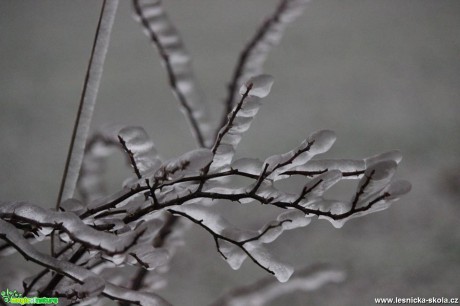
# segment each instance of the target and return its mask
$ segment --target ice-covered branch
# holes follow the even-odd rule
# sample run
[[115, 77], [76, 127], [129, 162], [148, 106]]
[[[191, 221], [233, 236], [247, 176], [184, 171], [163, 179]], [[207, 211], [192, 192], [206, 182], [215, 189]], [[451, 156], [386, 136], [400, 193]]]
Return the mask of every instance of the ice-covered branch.
[[105, 285], [105, 281], [98, 276], [85, 269], [68, 262], [61, 261], [51, 256], [40, 253], [21, 236], [14, 226], [5, 221], [0, 220], [0, 238], [8, 242], [15, 247], [18, 251], [25, 259], [30, 260], [42, 266], [57, 272], [81, 283], [82, 285], [79, 291], [81, 298], [92, 295], [96, 295], [104, 289]]
[[[409, 186], [406, 182], [398, 183], [405, 188], [398, 190], [393, 188], [395, 195], [388, 195], [388, 190], [399, 156], [392, 156], [387, 153], [365, 160], [368, 176], [374, 170], [382, 174], [382, 178], [378, 178], [370, 191], [366, 191], [369, 196], [364, 197], [360, 195], [351, 202], [340, 200], [332, 200], [322, 197], [325, 191], [344, 177], [339, 169], [345, 170], [345, 175], [358, 173], [362, 171], [360, 162], [357, 168], [352, 168], [348, 161], [344, 162], [342, 166], [338, 165], [327, 171], [322, 170], [320, 174], [315, 175], [314, 180], [307, 184], [299, 195], [289, 195], [271, 187], [272, 174], [296, 165], [299, 160], [303, 162], [308, 161], [313, 155], [323, 152], [330, 147], [329, 131], [315, 133], [298, 149], [285, 154], [269, 158], [270, 164], [266, 162], [266, 167], [256, 174], [252, 168], [245, 172], [244, 165], [239, 168], [201, 175], [194, 173], [186, 173], [171, 181], [165, 181], [158, 185], [154, 191], [160, 202], [156, 208], [149, 204], [122, 219], [126, 222], [131, 222], [154, 211], [200, 199], [228, 200], [238, 202], [252, 200], [282, 208], [293, 208], [308, 214], [320, 216], [334, 220], [346, 219], [357, 212], [361, 214], [366, 211], [373, 211], [372, 206], [377, 203], [382, 204], [387, 201], [391, 201], [409, 190]], [[151, 189], [146, 186], [138, 186], [138, 187], [101, 206], [91, 208], [80, 217], [86, 217], [107, 209], [111, 209], [137, 195]], [[220, 179], [241, 175], [253, 179], [254, 184], [246, 187], [233, 189], [226, 187], [220, 186]], [[181, 158], [175, 164], [183, 164], [189, 159]], [[198, 169], [206, 164], [201, 157]], [[196, 181], [201, 181], [203, 188], [198, 188]], [[284, 171], [280, 177], [288, 177]], [[383, 179], [385, 173], [389, 176]], [[266, 169], [270, 165], [270, 172]], [[314, 163], [320, 163], [319, 159]], [[358, 188], [357, 193], [362, 194], [361, 193]], [[325, 163], [331, 165], [330, 161]]]
[[237, 63], [230, 83], [228, 89], [228, 95], [225, 101], [223, 117], [220, 124], [220, 128], [225, 125], [227, 116], [237, 102], [238, 98], [238, 91], [245, 81], [263, 72], [263, 66], [272, 48], [279, 43], [288, 24], [294, 21], [298, 16], [302, 14], [306, 4], [310, 0], [281, 0], [276, 9], [262, 24], [241, 53]]
[[58, 212], [47, 210], [35, 205], [23, 202], [2, 202], [0, 205], [0, 218], [5, 219], [18, 220], [39, 226], [41, 228], [49, 228], [63, 231], [73, 240], [85, 244], [89, 248], [102, 250], [109, 254], [115, 254], [124, 252], [134, 243], [140, 233], [133, 232], [127, 233], [124, 235], [116, 235], [106, 232], [96, 230], [85, 224], [74, 213], [68, 212]]
[[[178, 215], [186, 218], [200, 226], [213, 236], [216, 243], [217, 249], [224, 259], [231, 260], [221, 248], [219, 241], [227, 242], [237, 247], [242, 251], [256, 264], [267, 272], [276, 276], [279, 281], [284, 282], [288, 280], [293, 271], [290, 267], [275, 261], [273, 257], [263, 248], [257, 240], [261, 239], [268, 231], [264, 231], [256, 236], [242, 240], [236, 240], [218, 233], [209, 226], [205, 224], [203, 219], [197, 219], [182, 211], [171, 209], [168, 210], [173, 214]], [[292, 221], [290, 220], [284, 220], [275, 225], [269, 227], [272, 228], [280, 227], [285, 222]]]
[[363, 160], [337, 159], [339, 160], [326, 159], [321, 160], [314, 160], [307, 163], [303, 165], [296, 166], [287, 171], [284, 171], [278, 174], [279, 177], [285, 177], [293, 175], [301, 175], [307, 177], [314, 177], [323, 173], [333, 170], [337, 170], [341, 172], [343, 178], [356, 179], [361, 178], [365, 171], [365, 161]]
[[335, 141], [336, 137], [334, 132], [327, 130], [321, 130], [311, 135], [305, 140], [301, 144], [299, 147], [284, 154], [271, 156], [265, 160], [265, 164], [271, 165], [268, 167], [269, 174], [282, 172], [286, 171], [298, 165], [306, 164], [313, 156], [326, 152], [329, 150]]
[[[148, 137], [143, 137], [136, 146], [136, 137], [122, 137], [125, 149], [130, 151], [130, 158], [142, 178], [135, 181], [132, 188], [98, 200], [81, 208], [76, 205], [64, 205], [65, 212], [53, 212], [24, 202], [7, 202], [0, 205], [0, 217], [14, 225], [20, 230], [37, 232], [39, 237], [46, 233], [46, 228], [62, 231], [63, 240], [81, 243], [87, 250], [98, 250], [100, 255], [99, 264], [108, 260], [118, 265], [129, 264], [137, 265], [145, 269], [154, 269], [169, 262], [167, 250], [157, 249], [153, 238], [160, 234], [163, 222], [159, 218], [159, 213], [166, 210], [175, 215], [183, 217], [202, 227], [213, 237], [218, 252], [234, 269], [238, 269], [246, 258], [250, 258], [256, 264], [283, 282], [288, 280], [293, 271], [290, 267], [277, 261], [263, 245], [274, 241], [283, 231], [302, 227], [308, 224], [313, 216], [328, 220], [336, 227], [340, 227], [348, 220], [387, 208], [391, 203], [410, 190], [410, 184], [404, 181], [392, 181], [401, 157], [399, 152], [392, 151], [361, 160], [311, 160], [315, 155], [325, 153], [335, 140], [334, 134], [327, 130], [314, 133], [296, 148], [284, 154], [269, 157], [263, 162], [250, 159], [242, 159], [216, 169], [212, 172], [205, 171], [214, 160], [213, 150], [204, 149], [194, 150], [159, 165], [159, 161], [153, 162]], [[237, 203], [248, 203], [254, 201], [284, 210], [276, 220], [268, 223], [258, 231], [238, 229], [223, 218], [214, 214], [208, 209], [217, 200], [226, 200]], [[361, 178], [351, 200], [333, 200], [325, 197], [325, 193], [341, 179], [350, 178]], [[287, 193], [277, 188], [273, 182], [278, 179], [287, 179], [296, 174], [304, 175], [306, 182], [298, 193]], [[239, 112], [235, 109], [235, 115], [229, 118], [232, 127], [223, 129], [221, 140], [216, 142], [216, 148], [224, 143], [227, 135], [233, 138], [232, 129]], [[250, 181], [242, 186], [235, 186], [228, 181], [241, 176]], [[47, 287], [50, 291], [57, 286], [58, 281], [51, 280]], [[136, 288], [141, 285], [145, 272], [138, 276]], [[144, 160], [142, 152], [150, 152]], [[248, 86], [248, 92], [255, 87]]]
[[159, 158], [153, 142], [142, 127], [125, 127], [119, 131], [118, 138], [123, 148], [128, 155], [128, 157], [136, 175], [139, 179], [149, 172], [155, 171], [162, 164]]
[[[46, 282], [42, 280], [50, 271], [50, 269], [46, 268], [45, 268], [33, 277], [26, 279], [23, 282], [24, 291], [23, 295], [27, 297], [28, 293], [38, 284]], [[60, 250], [55, 254], [55, 258], [58, 259], [63, 255], [71, 251], [75, 244], [76, 243], [69, 243]]]
[[[103, 128], [93, 135], [88, 142], [83, 163], [78, 185], [80, 194], [84, 203], [89, 203], [101, 199], [105, 193], [105, 189], [103, 177], [105, 169], [105, 161], [107, 157], [117, 150], [123, 150], [126, 154], [129, 163], [134, 170], [137, 180], [144, 176], [149, 172], [156, 170], [161, 164], [157, 151], [153, 142], [142, 127], [130, 126], [108, 126]], [[126, 181], [127, 184], [132, 183], [132, 178]]]
[[137, 19], [141, 24], [144, 30], [158, 50], [160, 56], [166, 69], [171, 87], [180, 104], [182, 110], [189, 122], [193, 133], [201, 147], [208, 147], [211, 143], [210, 126], [208, 120], [203, 95], [197, 83], [191, 64], [191, 59], [185, 48], [182, 39], [163, 8], [162, 0], [133, 0], [134, 11]]
[[240, 88], [240, 101], [229, 115], [225, 124], [220, 130], [218, 134], [212, 150], [214, 155], [210, 170], [218, 169], [229, 166], [233, 158], [237, 146], [242, 138], [242, 134], [249, 129], [252, 121], [261, 106], [260, 100], [268, 95], [273, 84], [273, 77], [266, 75], [260, 75], [248, 80], [247, 83]]
[[19, 233], [14, 226], [0, 219], [0, 238], [7, 241], [17, 249], [25, 258], [54, 271], [58, 273], [66, 276], [82, 284], [75, 288], [77, 298], [80, 299], [92, 296], [96, 296], [100, 293], [108, 297], [116, 300], [125, 301], [141, 305], [149, 306], [153, 305], [166, 306], [170, 304], [160, 297], [152, 293], [140, 292], [136, 292], [120, 287], [114, 285], [106, 281], [99, 276], [77, 265], [65, 261], [61, 261], [51, 256], [40, 253], [27, 242]]

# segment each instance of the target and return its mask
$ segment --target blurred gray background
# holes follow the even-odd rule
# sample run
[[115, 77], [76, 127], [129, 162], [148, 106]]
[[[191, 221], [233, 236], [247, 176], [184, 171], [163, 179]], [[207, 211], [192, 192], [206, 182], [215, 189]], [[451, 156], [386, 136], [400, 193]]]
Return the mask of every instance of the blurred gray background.
[[[275, 84], [270, 95], [240, 145], [239, 156], [263, 158], [290, 150], [312, 132], [324, 128], [335, 130], [339, 138], [327, 157], [361, 158], [392, 149], [400, 149], [405, 157], [399, 168], [398, 177], [411, 180], [413, 191], [386, 211], [351, 221], [338, 231], [321, 219], [302, 229], [287, 233], [271, 246], [279, 258], [299, 268], [317, 262], [330, 262], [347, 268], [349, 278], [345, 283], [326, 287], [314, 293], [299, 293], [274, 301], [271, 305], [373, 305], [375, 297], [460, 297], [460, 251], [460, 137], [460, 1], [402, 1], [318, 0], [311, 2], [304, 15], [288, 28], [280, 46], [271, 53], [265, 71], [275, 76]], [[5, 200], [29, 200], [47, 207], [54, 206], [99, 13], [101, 1], [2, 1], [0, 5], [0, 199]], [[161, 155], [170, 158], [196, 147], [187, 125], [168, 86], [166, 77], [156, 52], [133, 19], [130, 1], [121, 1], [116, 19], [93, 123], [93, 130], [110, 123], [143, 125], [154, 141]], [[270, 0], [170, 0], [165, 4], [194, 58], [195, 70], [205, 90], [213, 119], [220, 119], [223, 98], [239, 52], [264, 18], [275, 8], [277, 1]], [[253, 282], [266, 274], [249, 261], [238, 271], [234, 271], [216, 254], [213, 240], [199, 228], [193, 228], [186, 236], [187, 245], [174, 258], [169, 287], [159, 293], [175, 305], [205, 305], [232, 287]], [[110, 158], [108, 176], [110, 191], [116, 191], [130, 172], [120, 154]], [[240, 210], [238, 222], [257, 227], [267, 221], [259, 209]], [[0, 268], [11, 277], [26, 262], [1, 259]]]

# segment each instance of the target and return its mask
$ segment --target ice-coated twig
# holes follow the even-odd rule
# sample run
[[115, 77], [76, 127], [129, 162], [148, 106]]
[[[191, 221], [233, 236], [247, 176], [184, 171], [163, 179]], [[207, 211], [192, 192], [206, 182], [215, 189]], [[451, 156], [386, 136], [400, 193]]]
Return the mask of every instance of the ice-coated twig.
[[120, 143], [124, 150], [127, 154], [130, 161], [132, 167], [138, 179], [139, 179], [143, 176], [140, 173], [139, 169], [135, 160], [133, 152], [127, 147], [126, 142], [119, 134], [118, 138]]
[[260, 100], [268, 95], [273, 84], [273, 77], [268, 75], [260, 75], [248, 80], [247, 83], [240, 88], [240, 93], [241, 97], [239, 102], [228, 116], [225, 125], [223, 125], [218, 134], [212, 149], [214, 156], [213, 161], [210, 167], [211, 171], [229, 166], [233, 158], [237, 146], [242, 138], [242, 134], [249, 129], [252, 121], [261, 106]]
[[[277, 262], [271, 257], [269, 253], [264, 251], [260, 245], [256, 241], [268, 232], [264, 230], [262, 233], [247, 239], [239, 241], [218, 233], [208, 226], [204, 224], [203, 220], [199, 220], [182, 211], [171, 209], [167, 210], [175, 215], [184, 217], [196, 224], [200, 226], [213, 236], [216, 243], [217, 249], [224, 259], [228, 258], [222, 251], [219, 244], [220, 240], [227, 242], [236, 246], [242, 250], [252, 261], [267, 272], [276, 276], [279, 281], [284, 282], [288, 280], [293, 271], [289, 267]], [[289, 222], [289, 219], [278, 223], [277, 225], [272, 227], [279, 227], [285, 222]]]
[[304, 140], [299, 147], [286, 153], [279, 155], [273, 155], [265, 160], [265, 164], [269, 166], [267, 176], [276, 176], [277, 174], [288, 170], [299, 165], [305, 164], [314, 156], [328, 151], [334, 143], [336, 138], [335, 133], [329, 130], [321, 130], [311, 135], [305, 140]]
[[118, 132], [118, 139], [121, 145], [127, 154], [131, 165], [133, 168], [136, 175], [139, 179], [148, 172], [152, 172], [157, 170], [161, 163], [153, 142], [142, 127], [125, 127]]
[[145, 173], [155, 171], [161, 163], [154, 144], [142, 127], [111, 125], [101, 129], [90, 138], [87, 145], [78, 184], [79, 190], [83, 203], [89, 203], [102, 198], [105, 194], [105, 187], [103, 177], [105, 169], [105, 161], [107, 157], [117, 150], [122, 150], [126, 153], [128, 162], [134, 170], [138, 179], [147, 174]]
[[165, 67], [172, 90], [179, 102], [182, 110], [190, 125], [192, 132], [196, 138], [200, 147], [210, 147], [212, 139], [210, 134], [211, 132], [203, 95], [199, 87], [191, 65], [191, 59], [178, 32], [169, 18], [164, 9], [161, 0], [133, 0], [134, 11], [136, 18], [140, 23], [148, 36], [157, 49]]
[[83, 159], [86, 142], [96, 101], [104, 64], [110, 40], [110, 36], [118, 4], [118, 0], [104, 0], [95, 37], [90, 59], [86, 75], [78, 111], [65, 166], [56, 206], [56, 210], [58, 210], [62, 201], [73, 197]]
[[294, 175], [299, 175], [307, 177], [314, 177], [316, 176], [332, 170], [337, 170], [341, 172], [342, 178], [347, 179], [357, 179], [361, 178], [365, 171], [365, 160], [354, 160], [340, 159], [336, 160], [328, 159], [323, 160], [314, 160], [302, 165], [290, 168], [290, 170], [279, 173], [278, 177], [286, 177]]
[[232, 289], [210, 304], [210, 306], [262, 306], [279, 297], [297, 291], [301, 291], [308, 292], [316, 290], [329, 283], [335, 283], [342, 282], [345, 278], [345, 273], [339, 269], [323, 264], [319, 264], [296, 271], [288, 282], [284, 283], [280, 283], [276, 281], [271, 277], [266, 277], [250, 285], [240, 287]]
[[279, 43], [288, 24], [294, 21], [298, 16], [302, 14], [306, 4], [310, 0], [281, 0], [276, 9], [262, 24], [241, 53], [235, 67], [231, 81], [228, 87], [228, 94], [225, 102], [223, 116], [219, 128], [225, 125], [227, 120], [227, 116], [237, 102], [238, 98], [238, 91], [245, 81], [263, 72], [263, 66], [272, 48]]

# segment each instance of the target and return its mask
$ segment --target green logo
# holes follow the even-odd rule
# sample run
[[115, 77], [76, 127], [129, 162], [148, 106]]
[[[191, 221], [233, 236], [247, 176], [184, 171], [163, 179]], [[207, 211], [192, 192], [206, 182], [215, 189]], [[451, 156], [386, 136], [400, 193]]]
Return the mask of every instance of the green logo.
[[18, 298], [22, 297], [22, 294], [17, 292], [16, 290], [12, 291], [11, 291], [8, 289], [5, 290], [7, 291], [2, 291], [1, 293], [2, 299], [3, 297], [4, 302], [9, 303], [10, 303], [12, 298]]
[[22, 293], [17, 292], [17, 290], [12, 291], [7, 288], [6, 290], [1, 292], [1, 295], [5, 303], [16, 304], [24, 305], [27, 304], [58, 304], [59, 302], [59, 298], [41, 297], [22, 297]]

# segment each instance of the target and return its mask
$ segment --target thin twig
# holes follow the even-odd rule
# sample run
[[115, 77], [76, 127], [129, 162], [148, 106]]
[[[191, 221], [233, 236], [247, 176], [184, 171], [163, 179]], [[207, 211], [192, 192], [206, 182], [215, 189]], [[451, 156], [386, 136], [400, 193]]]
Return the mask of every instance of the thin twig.
[[272, 270], [266, 267], [253, 256], [244, 246], [244, 244], [254, 240], [250, 239], [243, 241], [237, 241], [217, 233], [209, 227], [204, 224], [202, 220], [198, 220], [183, 212], [177, 211], [171, 209], [167, 210], [173, 214], [182, 216], [188, 219], [194, 223], [200, 226], [212, 235], [216, 241], [219, 239], [226, 241], [235, 245], [239, 247], [253, 262], [266, 271], [271, 274], [275, 274]]
[[250, 83], [247, 87], [245, 92], [243, 94], [238, 104], [228, 118], [226, 116], [226, 122], [222, 127], [222, 128], [219, 132], [215, 143], [212, 148], [213, 155], [214, 154], [216, 154], [218, 148], [223, 138], [229, 131], [233, 125], [233, 123], [238, 113], [241, 109], [251, 90], [254, 84]]
[[125, 140], [119, 135], [118, 134], [118, 139], [125, 152], [127, 153], [130, 163], [138, 179], [139, 179], [142, 177], [139, 169], [137, 165], [134, 157], [134, 153], [128, 148]]

